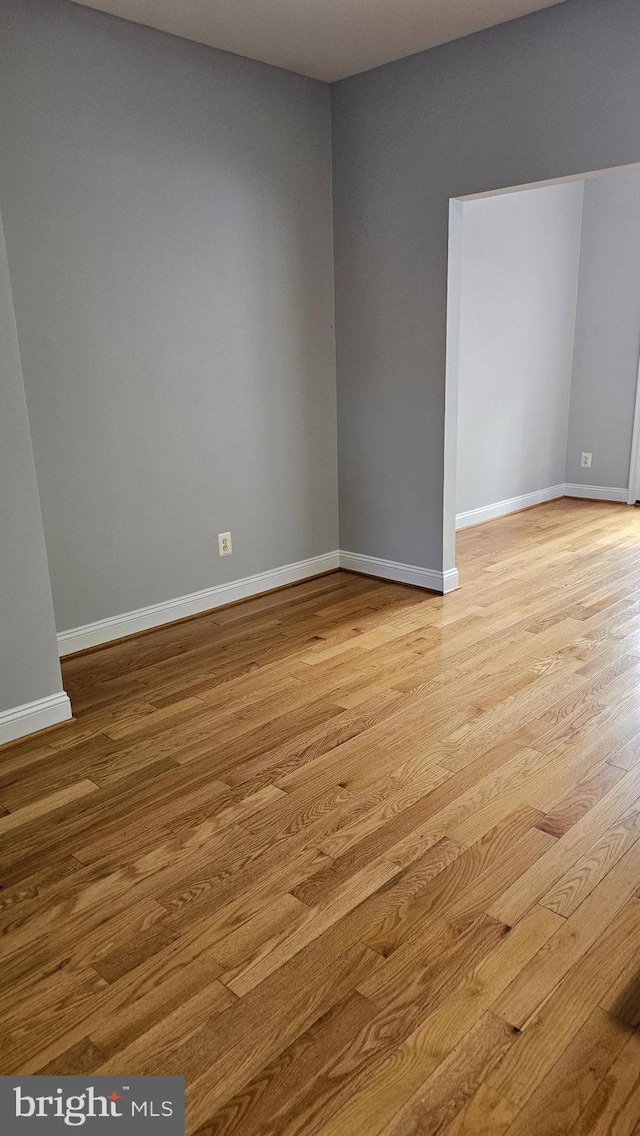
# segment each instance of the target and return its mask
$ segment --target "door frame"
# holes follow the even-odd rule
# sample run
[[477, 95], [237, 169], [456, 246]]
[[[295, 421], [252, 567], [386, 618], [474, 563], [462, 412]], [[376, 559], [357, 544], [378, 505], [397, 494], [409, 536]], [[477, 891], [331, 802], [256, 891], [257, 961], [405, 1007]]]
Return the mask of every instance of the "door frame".
[[640, 360], [639, 358], [638, 370], [632, 440], [627, 497], [627, 504], [634, 505], [640, 498]]
[[[446, 333], [447, 337], [445, 383], [445, 437], [443, 471], [443, 569], [455, 571], [456, 515], [457, 433], [458, 428], [459, 336], [462, 242], [462, 222], [458, 212], [466, 201], [546, 186], [588, 179], [623, 170], [640, 169], [640, 163], [636, 162], [522, 184], [451, 197], [449, 201], [448, 260]], [[639, 359], [629, 477], [627, 491], [627, 504], [633, 504], [640, 499], [640, 363]]]

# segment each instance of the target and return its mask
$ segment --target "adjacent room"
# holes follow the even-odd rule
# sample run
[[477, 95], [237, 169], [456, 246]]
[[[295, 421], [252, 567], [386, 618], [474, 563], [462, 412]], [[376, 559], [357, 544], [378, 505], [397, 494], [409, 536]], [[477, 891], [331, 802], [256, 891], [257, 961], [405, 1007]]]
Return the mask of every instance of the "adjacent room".
[[109, 1118], [167, 1136], [633, 1136], [640, 1131], [640, 294], [640, 6], [632, 0], [353, 0], [0, 0], [0, 1131], [101, 1130]]
[[582, 178], [452, 202], [452, 238], [460, 243], [457, 294], [449, 299], [453, 335], [459, 335], [456, 527], [460, 529], [565, 496], [623, 502], [636, 500], [635, 465], [631, 469], [640, 339], [640, 169], [631, 167]]

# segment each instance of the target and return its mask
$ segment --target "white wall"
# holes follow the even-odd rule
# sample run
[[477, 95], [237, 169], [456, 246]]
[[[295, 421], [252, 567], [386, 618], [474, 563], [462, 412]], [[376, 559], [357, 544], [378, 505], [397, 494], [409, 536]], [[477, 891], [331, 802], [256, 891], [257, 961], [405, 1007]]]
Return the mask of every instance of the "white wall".
[[[626, 497], [640, 347], [640, 170], [618, 172], [585, 181], [585, 188], [566, 470], [566, 481], [571, 484], [619, 489]], [[593, 453], [591, 469], [581, 469], [580, 460], [582, 451]]]
[[583, 193], [582, 181], [469, 201], [463, 204], [459, 377], [459, 411], [457, 505], [458, 523], [473, 523], [487, 518], [478, 511], [516, 497], [538, 493], [564, 483]]

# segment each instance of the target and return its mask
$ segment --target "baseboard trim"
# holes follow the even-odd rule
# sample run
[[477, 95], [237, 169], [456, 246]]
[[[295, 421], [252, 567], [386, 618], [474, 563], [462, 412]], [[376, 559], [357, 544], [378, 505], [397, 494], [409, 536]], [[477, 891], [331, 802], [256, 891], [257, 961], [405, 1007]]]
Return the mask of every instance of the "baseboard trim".
[[354, 553], [334, 551], [236, 581], [216, 586], [58, 633], [57, 638], [60, 657], [103, 645], [160, 626], [209, 611], [335, 570], [339, 568], [416, 586], [441, 593], [448, 592], [458, 587], [458, 575], [455, 569], [441, 572]]
[[0, 746], [71, 719], [72, 715], [71, 704], [68, 696], [64, 691], [53, 695], [11, 708], [0, 712]]
[[340, 565], [342, 569], [411, 585], [443, 594], [451, 591], [458, 587], [458, 574], [456, 568], [443, 572], [360, 554], [340, 550]]
[[442, 574], [442, 580], [443, 582], [442, 593], [446, 594], [459, 588], [459, 578], [457, 568], [445, 570]]
[[318, 575], [338, 569], [340, 565], [339, 553], [334, 551], [238, 580], [223, 584], [61, 632], [57, 636], [59, 653], [61, 657], [189, 617]]
[[570, 497], [592, 500], [613, 501], [627, 503], [628, 488], [595, 486], [591, 485], [570, 484], [565, 484], [565, 496]]
[[[60, 657], [98, 646], [248, 598], [340, 568], [445, 594], [459, 588], [458, 571], [454, 568], [444, 572], [348, 551], [334, 551], [268, 571], [60, 632], [57, 637]], [[512, 498], [478, 509], [456, 515], [456, 528], [461, 529], [564, 496], [626, 502], [627, 489], [566, 484]], [[26, 716], [40, 704], [35, 703], [0, 714], [0, 744], [9, 739], [3, 736], [3, 722], [6, 715]], [[39, 726], [35, 725], [22, 732], [32, 732], [72, 717], [67, 695], [61, 695], [66, 701], [68, 711]]]
[[484, 507], [463, 512], [456, 515], [456, 529], [461, 529], [475, 525], [538, 505], [564, 496], [566, 487], [563, 483], [548, 488], [506, 499]]

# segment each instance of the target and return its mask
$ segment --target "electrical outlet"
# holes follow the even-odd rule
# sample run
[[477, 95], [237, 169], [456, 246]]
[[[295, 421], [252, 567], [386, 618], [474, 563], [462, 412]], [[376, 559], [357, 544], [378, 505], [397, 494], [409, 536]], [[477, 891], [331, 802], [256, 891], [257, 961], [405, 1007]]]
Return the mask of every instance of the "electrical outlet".
[[588, 452], [582, 452], [581, 459], [581, 468], [591, 468], [592, 462], [592, 453]]
[[218, 542], [218, 551], [220, 557], [227, 556], [232, 554], [232, 539], [230, 531], [225, 533], [219, 533], [217, 538]]

